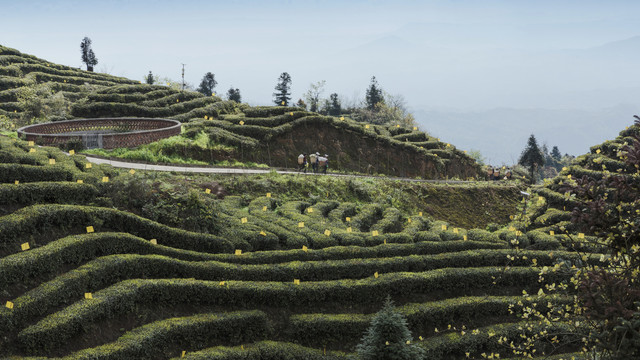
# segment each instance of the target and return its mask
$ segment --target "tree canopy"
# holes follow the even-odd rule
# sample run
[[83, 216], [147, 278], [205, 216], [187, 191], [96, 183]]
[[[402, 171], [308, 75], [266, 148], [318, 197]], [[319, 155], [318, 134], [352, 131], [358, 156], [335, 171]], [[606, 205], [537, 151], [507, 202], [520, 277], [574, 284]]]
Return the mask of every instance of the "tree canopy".
[[241, 102], [241, 97], [240, 90], [237, 88], [234, 89], [232, 85], [231, 88], [228, 90], [227, 95], [228, 100], [233, 101], [235, 101], [239, 103]]
[[528, 142], [519, 159], [518, 163], [523, 166], [529, 168], [532, 183], [535, 183], [535, 172], [537, 168], [545, 164], [544, 156], [542, 152], [538, 146], [535, 136], [531, 134], [528, 140]]
[[291, 77], [287, 72], [283, 72], [278, 79], [278, 83], [275, 88], [276, 92], [273, 93], [274, 99], [274, 104], [281, 106], [288, 106], [291, 99], [290, 87], [292, 82]]
[[407, 321], [402, 314], [396, 311], [391, 299], [388, 297], [385, 302], [382, 309], [375, 315], [371, 322], [370, 326], [362, 339], [361, 343], [355, 348], [359, 359], [364, 360], [417, 360], [424, 359], [425, 354], [423, 349], [412, 343], [412, 337], [407, 325]]
[[213, 91], [218, 82], [215, 80], [215, 76], [212, 72], [207, 72], [203, 77], [201, 82], [197, 90], [199, 92], [205, 95], [206, 96], [211, 96], [213, 93]]
[[384, 102], [383, 91], [379, 87], [376, 79], [374, 75], [371, 79], [371, 83], [369, 87], [366, 92], [366, 98], [365, 98], [367, 109], [374, 111], [376, 110], [376, 105]]
[[93, 66], [97, 65], [98, 61], [91, 47], [92, 42], [90, 38], [84, 37], [82, 40], [80, 45], [81, 49], [81, 59], [83, 63], [87, 65], [87, 71], [93, 71]]

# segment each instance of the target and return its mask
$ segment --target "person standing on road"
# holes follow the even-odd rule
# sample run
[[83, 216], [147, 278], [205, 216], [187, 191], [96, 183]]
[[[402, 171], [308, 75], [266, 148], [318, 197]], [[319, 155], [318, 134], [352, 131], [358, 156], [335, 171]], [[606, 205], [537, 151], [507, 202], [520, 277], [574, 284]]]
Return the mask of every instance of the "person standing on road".
[[309, 158], [310, 158], [311, 168], [312, 166], [313, 173], [317, 173], [318, 169], [318, 161], [319, 153], [317, 152], [314, 154], [312, 153]]
[[326, 174], [327, 169], [328, 165], [328, 155], [326, 154], [323, 156], [319, 156], [318, 159], [319, 171], [322, 171], [323, 174]]
[[306, 174], [306, 165], [307, 155], [303, 153], [298, 156], [298, 171], [300, 171], [304, 170]]

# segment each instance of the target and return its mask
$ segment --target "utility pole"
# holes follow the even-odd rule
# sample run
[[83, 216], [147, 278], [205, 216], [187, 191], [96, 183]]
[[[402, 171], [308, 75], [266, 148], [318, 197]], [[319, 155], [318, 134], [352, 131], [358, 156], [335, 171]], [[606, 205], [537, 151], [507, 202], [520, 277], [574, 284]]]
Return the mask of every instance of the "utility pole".
[[184, 91], [185, 86], [184, 75], [184, 68], [186, 64], [182, 64], [182, 90]]

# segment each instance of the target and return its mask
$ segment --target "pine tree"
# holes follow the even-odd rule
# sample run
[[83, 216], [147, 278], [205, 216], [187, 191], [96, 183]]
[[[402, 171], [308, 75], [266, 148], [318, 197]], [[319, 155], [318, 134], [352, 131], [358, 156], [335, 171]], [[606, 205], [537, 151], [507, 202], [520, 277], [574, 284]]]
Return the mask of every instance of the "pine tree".
[[341, 113], [341, 104], [337, 93], [332, 93], [330, 96], [330, 106], [328, 111], [329, 115], [336, 116], [340, 115]]
[[215, 76], [212, 72], [207, 72], [203, 77], [201, 82], [197, 91], [205, 95], [206, 96], [211, 96], [213, 93], [213, 91], [218, 82], [215, 80]]
[[412, 338], [410, 330], [408, 329], [407, 322], [403, 315], [396, 311], [390, 298], [388, 296], [383, 307], [373, 318], [370, 326], [356, 349], [359, 360], [419, 360], [425, 358], [424, 350], [418, 346], [412, 343]]
[[554, 146], [552, 149], [551, 153], [551, 157], [558, 161], [560, 160], [562, 156], [557, 146]]
[[544, 155], [538, 146], [535, 136], [532, 134], [528, 140], [527, 146], [524, 149], [518, 162], [521, 165], [529, 168], [531, 179], [531, 183], [534, 184], [535, 182], [535, 173], [537, 168], [544, 165], [545, 163]]
[[366, 101], [367, 109], [374, 111], [378, 103], [384, 102], [383, 91], [379, 87], [374, 75], [371, 80], [371, 84], [370, 85], [366, 92]]
[[97, 65], [98, 61], [91, 47], [92, 42], [90, 38], [86, 37], [85, 36], [81, 42], [81, 59], [83, 63], [87, 65], [87, 71], [93, 72], [94, 65]]
[[227, 96], [228, 100], [233, 101], [240, 103], [241, 101], [241, 95], [239, 90], [240, 89], [231, 87], [228, 91], [227, 94]]
[[149, 73], [145, 78], [146, 83], [152, 85], [156, 80], [156, 79], [153, 75], [151, 71], [149, 71]]
[[291, 100], [290, 94], [291, 76], [287, 72], [283, 72], [278, 79], [278, 83], [274, 89], [278, 92], [273, 93], [274, 99], [274, 104], [281, 106], [288, 106], [290, 100]]

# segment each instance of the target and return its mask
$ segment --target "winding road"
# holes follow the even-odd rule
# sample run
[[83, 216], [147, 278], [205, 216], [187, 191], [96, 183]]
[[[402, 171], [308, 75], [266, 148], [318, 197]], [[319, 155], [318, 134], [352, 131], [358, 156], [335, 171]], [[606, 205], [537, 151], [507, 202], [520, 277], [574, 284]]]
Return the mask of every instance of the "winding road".
[[[275, 171], [279, 174], [290, 174], [312, 176], [321, 176], [324, 174], [304, 173], [296, 171], [271, 169], [252, 169], [236, 168], [216, 167], [194, 166], [164, 165], [130, 162], [112, 159], [103, 158], [82, 154], [89, 162], [97, 164], [108, 164], [117, 168], [140, 170], [193, 173], [212, 174], [266, 174]], [[377, 179], [396, 180], [415, 182], [458, 184], [471, 183], [474, 181], [450, 180], [431, 180], [395, 177], [363, 175], [327, 173], [326, 175], [338, 177], [379, 178]]]

